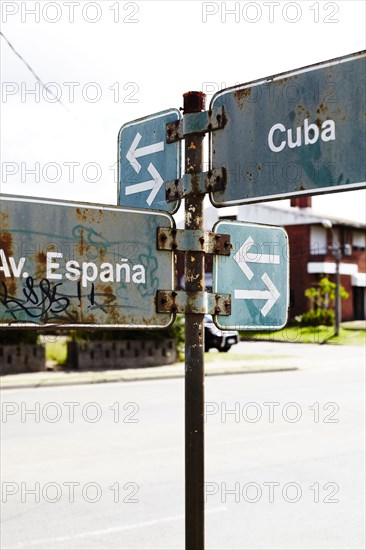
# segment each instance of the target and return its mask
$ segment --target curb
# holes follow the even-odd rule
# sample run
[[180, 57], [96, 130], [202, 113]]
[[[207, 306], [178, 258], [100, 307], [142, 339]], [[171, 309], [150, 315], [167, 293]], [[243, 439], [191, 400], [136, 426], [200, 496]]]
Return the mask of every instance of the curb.
[[[109, 377], [102, 373], [98, 376], [90, 378], [68, 380], [64, 377], [58, 380], [42, 379], [37, 379], [33, 381], [22, 381], [5, 384], [1, 380], [0, 387], [0, 391], [18, 389], [51, 387], [77, 385], [125, 382], [130, 382], [154, 380], [184, 378], [184, 365], [180, 364], [175, 364], [175, 366], [182, 367], [174, 372], [145, 372], [138, 375], [135, 369], [130, 369], [120, 374], [116, 374]], [[225, 368], [210, 368], [206, 370], [205, 376], [213, 376], [243, 374], [253, 374], [274, 372], [293, 371], [299, 370], [297, 366], [279, 367], [267, 367]]]

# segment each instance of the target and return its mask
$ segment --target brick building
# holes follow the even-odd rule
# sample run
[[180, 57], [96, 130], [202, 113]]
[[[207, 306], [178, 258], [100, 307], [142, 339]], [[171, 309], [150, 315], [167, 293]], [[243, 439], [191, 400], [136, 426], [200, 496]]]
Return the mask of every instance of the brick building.
[[311, 219], [307, 219], [306, 212], [302, 221], [301, 206], [297, 224], [283, 224], [289, 236], [290, 250], [290, 309], [289, 313], [290, 319], [307, 310], [309, 306], [308, 301], [304, 294], [306, 288], [316, 285], [322, 277], [326, 276], [333, 282], [335, 280], [337, 250], [340, 252], [339, 266], [340, 282], [349, 294], [349, 298], [342, 301], [342, 316], [341, 320], [366, 319], [366, 234], [364, 225], [354, 222], [331, 217], [311, 216]]
[[[291, 199], [291, 208], [282, 208], [265, 204], [246, 205], [217, 209], [211, 206], [205, 210], [205, 229], [210, 230], [219, 219], [229, 219], [271, 225], [283, 226], [289, 235], [290, 253], [290, 301], [289, 320], [309, 309], [308, 299], [304, 295], [305, 289], [316, 284], [324, 275], [334, 282], [336, 267], [336, 250], [340, 247], [341, 256], [339, 265], [340, 281], [349, 294], [349, 298], [342, 301], [342, 320], [366, 319], [366, 225], [354, 221], [315, 214], [312, 209], [310, 197]], [[211, 270], [210, 262], [207, 262], [207, 272]], [[183, 265], [178, 270], [183, 273]], [[177, 223], [178, 227], [182, 227], [182, 223]], [[208, 274], [208, 286], [211, 274]]]

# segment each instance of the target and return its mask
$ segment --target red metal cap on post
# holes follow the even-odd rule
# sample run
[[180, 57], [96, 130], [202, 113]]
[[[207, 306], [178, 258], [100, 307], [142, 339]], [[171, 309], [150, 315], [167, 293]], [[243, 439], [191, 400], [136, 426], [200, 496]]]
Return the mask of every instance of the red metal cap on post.
[[191, 91], [183, 94], [184, 101], [183, 112], [186, 113], [191, 113], [200, 112], [205, 110], [206, 96], [204, 92], [195, 91]]

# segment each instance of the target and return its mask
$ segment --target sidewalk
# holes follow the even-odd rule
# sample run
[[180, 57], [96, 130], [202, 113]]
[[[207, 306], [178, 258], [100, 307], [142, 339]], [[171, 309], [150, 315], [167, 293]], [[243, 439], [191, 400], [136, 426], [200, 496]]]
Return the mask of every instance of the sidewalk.
[[[0, 376], [0, 390], [13, 389], [88, 384], [112, 382], [128, 382], [170, 378], [182, 378], [184, 374], [184, 363], [175, 363], [171, 365], [133, 369], [86, 371], [48, 371]], [[282, 371], [297, 370], [297, 366], [279, 364], [257, 365], [252, 362], [234, 360], [235, 356], [225, 357], [221, 354], [210, 354], [210, 360], [205, 362], [205, 372], [206, 376]]]
[[356, 321], [341, 322], [340, 324], [341, 328], [344, 328], [350, 330], [366, 330], [366, 320], [354, 320]]

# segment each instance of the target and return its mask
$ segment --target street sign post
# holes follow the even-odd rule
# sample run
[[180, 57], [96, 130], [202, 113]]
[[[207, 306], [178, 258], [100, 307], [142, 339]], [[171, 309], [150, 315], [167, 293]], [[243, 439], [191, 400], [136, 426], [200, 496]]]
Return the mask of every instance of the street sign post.
[[118, 201], [120, 205], [138, 208], [145, 208], [168, 211], [174, 213], [180, 205], [177, 201], [168, 203], [165, 198], [165, 189], [164, 182], [180, 178], [181, 166], [179, 142], [166, 144], [166, 124], [181, 119], [180, 111], [176, 109], [169, 109], [125, 124], [120, 128], [118, 144], [119, 154], [119, 184]]
[[365, 187], [366, 104], [365, 97], [366, 51], [259, 80], [220, 91], [212, 99], [210, 109], [223, 107], [227, 122], [223, 129], [212, 132], [211, 143], [211, 163], [213, 169], [226, 167], [227, 183], [225, 189], [211, 194], [211, 201], [215, 207], [278, 199], [307, 194], [327, 193], [361, 188]]
[[231, 316], [216, 316], [214, 320], [216, 325], [222, 329], [253, 330], [273, 330], [282, 328], [287, 322], [289, 274], [289, 255], [287, 234], [282, 228], [244, 223], [235, 221], [219, 221], [214, 228], [215, 233], [229, 234], [232, 245], [231, 257], [214, 256], [213, 267], [213, 291], [219, 293], [231, 293]]
[[156, 312], [156, 291], [162, 288], [173, 289], [173, 257], [171, 252], [157, 250], [157, 227], [174, 227], [174, 221], [168, 213], [126, 209], [118, 207], [84, 204], [1, 195], [0, 203], [0, 325], [6, 327], [23, 325], [56, 326], [60, 328], [101, 328], [166, 328], [174, 321], [174, 315]]

